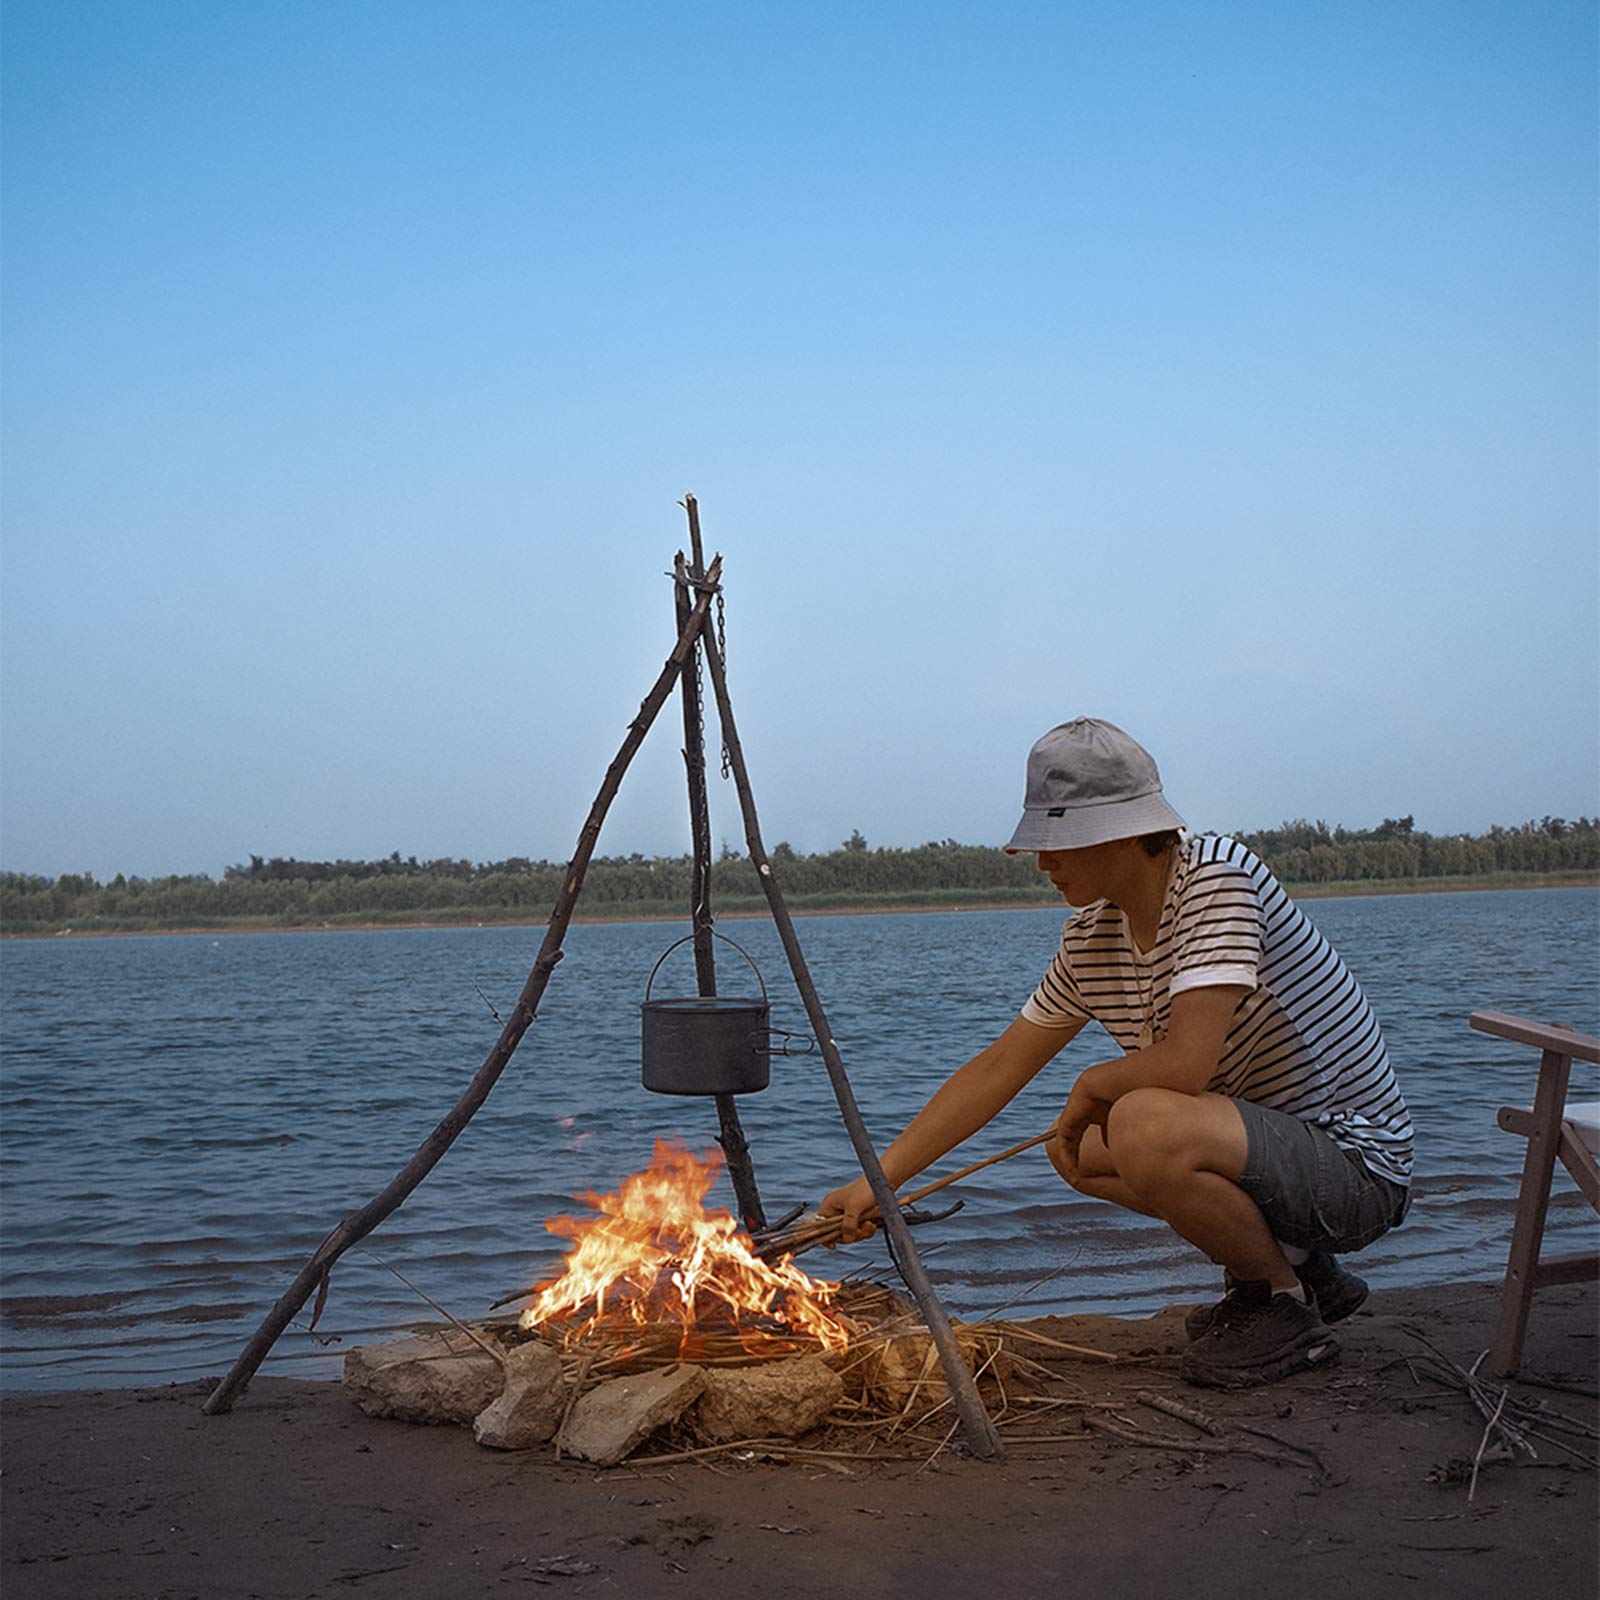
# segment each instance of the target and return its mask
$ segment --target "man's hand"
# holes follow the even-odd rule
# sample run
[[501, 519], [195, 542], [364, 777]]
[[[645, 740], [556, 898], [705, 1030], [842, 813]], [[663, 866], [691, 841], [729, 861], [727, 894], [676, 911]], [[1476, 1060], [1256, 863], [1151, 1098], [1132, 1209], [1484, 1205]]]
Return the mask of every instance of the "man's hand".
[[1086, 1084], [1089, 1072], [1078, 1078], [1055, 1125], [1057, 1159], [1069, 1182], [1076, 1186], [1079, 1176], [1079, 1155], [1082, 1139], [1089, 1126], [1099, 1126], [1103, 1131], [1111, 1103], [1094, 1095], [1092, 1084]]
[[870, 1237], [876, 1232], [878, 1211], [870, 1186], [864, 1175], [828, 1194], [818, 1209], [821, 1216], [840, 1215], [843, 1219], [841, 1238], [843, 1242], [850, 1243]]
[[[1078, 1032], [1081, 1024], [1059, 1029], [1045, 1029], [1018, 1017], [1000, 1037], [951, 1075], [882, 1156], [883, 1171], [896, 1190], [990, 1121]], [[842, 1239], [849, 1243], [875, 1233], [877, 1209], [864, 1175], [830, 1193], [819, 1208], [821, 1215], [839, 1215], [843, 1221]]]

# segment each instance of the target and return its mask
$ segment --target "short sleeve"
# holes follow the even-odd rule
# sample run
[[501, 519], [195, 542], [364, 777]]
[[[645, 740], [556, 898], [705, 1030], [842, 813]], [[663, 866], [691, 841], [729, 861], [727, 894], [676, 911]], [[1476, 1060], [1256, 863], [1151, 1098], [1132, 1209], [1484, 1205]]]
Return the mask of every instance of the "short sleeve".
[[1253, 990], [1258, 986], [1265, 922], [1257, 886], [1249, 873], [1234, 863], [1219, 860], [1197, 864], [1191, 871], [1178, 906], [1173, 935], [1172, 996], [1196, 988], [1238, 985]]
[[1089, 1021], [1091, 1015], [1084, 1003], [1067, 958], [1064, 940], [1039, 986], [1023, 1007], [1021, 1014], [1023, 1019], [1037, 1026], [1053, 1029], [1076, 1028]]

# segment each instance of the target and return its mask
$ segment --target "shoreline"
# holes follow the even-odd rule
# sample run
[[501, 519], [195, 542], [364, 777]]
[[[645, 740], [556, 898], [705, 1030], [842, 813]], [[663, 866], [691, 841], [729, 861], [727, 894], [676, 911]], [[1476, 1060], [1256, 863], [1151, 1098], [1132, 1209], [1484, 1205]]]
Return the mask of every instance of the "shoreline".
[[[1262, 1388], [1228, 1392], [1185, 1388], [1177, 1378], [1183, 1307], [1148, 1318], [1042, 1317], [1010, 1326], [1107, 1353], [1109, 1361], [1027, 1345], [1045, 1374], [988, 1396], [1007, 1445], [1002, 1460], [981, 1464], [902, 1436], [883, 1445], [845, 1427], [807, 1438], [805, 1452], [774, 1442], [690, 1459], [598, 1469], [550, 1453], [485, 1451], [464, 1427], [417, 1427], [365, 1417], [337, 1382], [259, 1378], [230, 1415], [208, 1419], [198, 1409], [212, 1383], [0, 1397], [7, 1449], [0, 1489], [0, 1584], [34, 1600], [186, 1593], [221, 1600], [362, 1594], [382, 1600], [429, 1600], [554, 1584], [574, 1600], [750, 1590], [769, 1600], [819, 1600], [867, 1594], [890, 1600], [967, 1600], [974, 1595], [1078, 1591], [1232, 1600], [1249, 1591], [1360, 1592], [1491, 1600], [1535, 1586], [1551, 1594], [1594, 1594], [1600, 1573], [1594, 1530], [1597, 1300], [1594, 1284], [1547, 1289], [1536, 1296], [1517, 1398], [1576, 1421], [1578, 1433], [1540, 1432], [1537, 1461], [1483, 1453], [1484, 1420], [1429, 1352], [1465, 1369], [1493, 1336], [1498, 1286], [1465, 1282], [1422, 1290], [1380, 1288], [1340, 1329], [1337, 1361]], [[1149, 1404], [1175, 1402], [1215, 1431]], [[1258, 1445], [1261, 1428], [1299, 1457]]]
[[[269, 921], [111, 929], [84, 928], [0, 930], [0, 942], [141, 937], [401, 931], [497, 928], [545, 928], [547, 915], [531, 917], [494, 917], [483, 919], [447, 919], [369, 920], [286, 924]], [[1532, 873], [1521, 875], [1486, 875], [1480, 880], [1464, 877], [1434, 879], [1349, 880], [1325, 884], [1282, 884], [1292, 899], [1307, 900], [1600, 887], [1600, 873]], [[1037, 900], [934, 904], [925, 900], [893, 901], [859, 905], [789, 905], [795, 917], [897, 915], [1043, 910], [1064, 904], [1050, 897]], [[687, 912], [654, 910], [634, 914], [614, 915], [574, 914], [573, 925], [678, 923], [686, 920]], [[718, 911], [718, 920], [743, 921], [770, 917], [765, 906], [737, 905]]]

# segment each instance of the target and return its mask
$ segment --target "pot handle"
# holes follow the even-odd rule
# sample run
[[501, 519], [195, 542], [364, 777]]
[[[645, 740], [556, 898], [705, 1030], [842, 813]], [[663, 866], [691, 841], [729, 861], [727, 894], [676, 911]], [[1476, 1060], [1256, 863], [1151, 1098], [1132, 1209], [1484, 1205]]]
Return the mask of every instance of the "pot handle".
[[[757, 1054], [790, 1056], [813, 1054], [816, 1048], [816, 1039], [809, 1035], [798, 1035], [785, 1030], [769, 1028], [767, 1033], [783, 1038], [783, 1045], [775, 1048], [770, 1045], [757, 1047]], [[791, 1049], [788, 1042], [798, 1038], [804, 1042], [802, 1047]]]
[[[767, 993], [762, 977], [756, 964], [746, 951], [730, 938], [710, 929], [712, 937], [729, 944], [742, 956], [751, 967], [756, 976], [764, 1005], [769, 1003]], [[654, 978], [667, 957], [683, 944], [691, 941], [695, 935], [691, 932], [673, 943], [658, 959], [649, 976], [644, 1003], [649, 1003]]]

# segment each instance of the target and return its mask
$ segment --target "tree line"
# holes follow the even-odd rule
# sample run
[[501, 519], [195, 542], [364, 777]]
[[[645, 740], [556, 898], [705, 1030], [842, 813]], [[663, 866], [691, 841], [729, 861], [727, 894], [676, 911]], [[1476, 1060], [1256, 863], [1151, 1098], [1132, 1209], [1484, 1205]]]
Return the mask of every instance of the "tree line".
[[[550, 911], [560, 887], [566, 864], [518, 857], [478, 864], [462, 859], [420, 860], [395, 853], [373, 861], [313, 861], [253, 855], [220, 876], [116, 877], [104, 885], [86, 873], [50, 877], [0, 872], [0, 930], [10, 933], [195, 928], [238, 924], [294, 926], [363, 922], [535, 920]], [[1273, 829], [1234, 834], [1267, 862], [1288, 887], [1464, 880], [1540, 875], [1592, 875], [1600, 870], [1600, 819], [1545, 818], [1476, 835], [1430, 835], [1405, 816], [1363, 831], [1297, 819]], [[787, 897], [798, 909], [847, 909], [886, 905], [1019, 905], [1056, 903], [1030, 855], [1010, 857], [998, 848], [935, 840], [913, 848], [871, 847], [858, 831], [833, 851], [804, 854], [781, 842], [771, 852]], [[690, 859], [635, 855], [594, 859], [579, 903], [582, 912], [617, 917], [683, 914], [690, 900]], [[726, 845], [712, 872], [715, 904], [725, 910], [759, 909], [765, 903], [751, 863]]]

